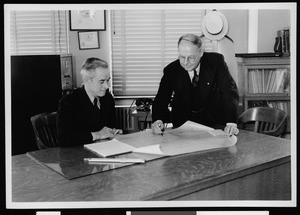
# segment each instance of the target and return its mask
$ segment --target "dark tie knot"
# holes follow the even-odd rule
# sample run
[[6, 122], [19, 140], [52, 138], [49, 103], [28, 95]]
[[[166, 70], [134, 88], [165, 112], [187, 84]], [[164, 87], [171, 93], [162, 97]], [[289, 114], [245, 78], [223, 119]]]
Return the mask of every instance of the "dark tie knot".
[[93, 103], [94, 103], [94, 107], [98, 108], [99, 110], [100, 108], [100, 102], [98, 97], [95, 97]]
[[199, 75], [198, 75], [196, 70], [194, 70], [194, 76], [192, 80], [192, 85], [195, 86], [196, 86], [199, 79]]

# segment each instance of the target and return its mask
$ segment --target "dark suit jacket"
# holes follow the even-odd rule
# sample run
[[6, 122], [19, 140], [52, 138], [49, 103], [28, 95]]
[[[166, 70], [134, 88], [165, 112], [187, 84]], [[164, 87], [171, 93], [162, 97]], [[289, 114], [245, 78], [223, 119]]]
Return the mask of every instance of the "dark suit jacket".
[[100, 110], [94, 107], [87, 94], [83, 87], [74, 90], [71, 94], [67, 95], [60, 100], [58, 110], [58, 124], [59, 146], [69, 146], [80, 145], [92, 142], [92, 137], [91, 132], [95, 132], [101, 130], [105, 126], [112, 128], [116, 128], [115, 108], [115, 104], [112, 95], [108, 92], [104, 97], [100, 97], [101, 106]]
[[[199, 80], [196, 92], [204, 108], [205, 113], [211, 118], [213, 124], [224, 124], [228, 122], [232, 122], [236, 123], [237, 119], [237, 112], [239, 96], [236, 84], [230, 74], [227, 66], [222, 55], [218, 53], [204, 53], [201, 59]], [[152, 120], [155, 121], [159, 119], [163, 120], [165, 122], [167, 120], [168, 112], [167, 108], [170, 102], [173, 93], [174, 93], [171, 104], [172, 108], [171, 120], [174, 127], [178, 127], [191, 118], [192, 105], [191, 92], [192, 88], [191, 81], [187, 71], [181, 66], [179, 60], [176, 60], [165, 67], [163, 76], [161, 80], [159, 88], [152, 107]]]

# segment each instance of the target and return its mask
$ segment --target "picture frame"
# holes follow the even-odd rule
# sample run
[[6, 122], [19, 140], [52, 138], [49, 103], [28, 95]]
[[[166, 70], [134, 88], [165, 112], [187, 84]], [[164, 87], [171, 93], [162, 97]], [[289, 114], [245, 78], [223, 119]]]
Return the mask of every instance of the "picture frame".
[[86, 31], [90, 30], [105, 31], [106, 29], [106, 11], [104, 10], [70, 10], [69, 13], [70, 27], [70, 31]]
[[81, 50], [92, 49], [98, 49], [100, 48], [99, 39], [99, 32], [97, 31], [79, 31], [78, 34], [79, 49]]

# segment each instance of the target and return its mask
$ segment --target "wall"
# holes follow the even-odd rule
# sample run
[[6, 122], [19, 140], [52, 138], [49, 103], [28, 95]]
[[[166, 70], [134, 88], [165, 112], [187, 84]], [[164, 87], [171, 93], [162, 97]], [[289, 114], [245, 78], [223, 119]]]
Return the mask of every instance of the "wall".
[[[273, 49], [277, 32], [279, 29], [290, 26], [290, 15], [289, 10], [267, 10], [259, 10], [258, 15], [258, 52], [273, 52]], [[110, 65], [110, 41], [109, 37], [110, 35], [109, 16], [107, 11], [106, 16], [106, 31], [99, 31], [100, 43], [100, 49], [84, 50], [79, 50], [78, 41], [78, 36], [77, 31], [70, 31], [70, 51], [73, 56], [73, 70], [75, 73], [75, 84], [77, 87], [81, 85], [80, 68], [85, 59], [92, 56], [101, 58], [107, 61]], [[233, 9], [227, 9], [225, 10], [220, 10], [220, 12], [224, 14], [228, 21], [229, 25], [229, 30], [227, 35], [234, 40], [234, 53], [248, 53], [248, 18], [249, 10]]]
[[247, 46], [248, 32], [248, 10], [220, 10], [220, 11], [226, 18], [229, 24], [229, 27], [227, 35], [234, 41], [234, 47], [235, 53], [243, 53], [247, 52], [248, 48]]
[[277, 36], [277, 31], [282, 29], [286, 27], [290, 27], [291, 20], [290, 19], [290, 12], [291, 11], [282, 9], [283, 10], [258, 10], [258, 20], [259, 24], [258, 29], [258, 38], [257, 51], [260, 52], [274, 52], [275, 37]]
[[[277, 36], [277, 31], [286, 27], [290, 27], [291, 20], [290, 19], [290, 11], [285, 9], [280, 10], [272, 9], [258, 9], [258, 31], [257, 52], [274, 52], [275, 37]], [[234, 43], [234, 48], [236, 53], [248, 53], [248, 18], [249, 10], [219, 10], [224, 14], [228, 21], [229, 25], [229, 30], [227, 35], [233, 39]]]
[[80, 71], [81, 66], [85, 61], [88, 57], [97, 57], [104, 60], [109, 64], [110, 64], [110, 59], [109, 55], [110, 51], [110, 44], [109, 33], [110, 29], [108, 16], [108, 12], [106, 12], [106, 30], [104, 31], [99, 31], [99, 37], [100, 49], [96, 49], [82, 50], [79, 49], [78, 36], [78, 31], [69, 31], [70, 47], [70, 53], [72, 54], [73, 64], [73, 71], [75, 75], [74, 76], [75, 87], [77, 87], [81, 86], [82, 82]]
[[248, 10], [219, 10], [226, 18], [228, 22], [228, 28], [227, 36], [233, 40], [233, 43], [227, 38], [225, 37], [219, 41], [218, 46], [218, 52], [223, 54], [224, 57], [230, 72], [237, 85], [240, 92], [240, 85], [238, 82], [239, 72], [237, 64], [237, 60], [235, 56], [236, 53], [243, 53], [247, 51], [247, 39], [248, 33], [247, 29], [248, 17]]

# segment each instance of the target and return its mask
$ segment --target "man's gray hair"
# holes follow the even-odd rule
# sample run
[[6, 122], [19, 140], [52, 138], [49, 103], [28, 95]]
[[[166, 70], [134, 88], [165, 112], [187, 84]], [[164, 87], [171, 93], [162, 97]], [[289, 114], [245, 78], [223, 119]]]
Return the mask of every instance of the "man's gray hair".
[[182, 40], [187, 41], [197, 46], [199, 47], [197, 48], [201, 48], [202, 46], [202, 42], [201, 37], [194, 34], [186, 34], [182, 36], [181, 36], [178, 41], [178, 47], [179, 45]]
[[100, 58], [91, 57], [90, 59], [89, 57], [81, 67], [80, 75], [81, 74], [84, 80], [85, 79], [92, 79], [95, 75], [95, 69], [100, 67], [101, 68], [107, 69], [108, 67], [108, 65], [106, 61], [99, 59]]

